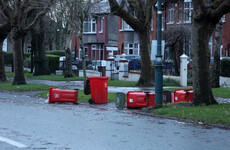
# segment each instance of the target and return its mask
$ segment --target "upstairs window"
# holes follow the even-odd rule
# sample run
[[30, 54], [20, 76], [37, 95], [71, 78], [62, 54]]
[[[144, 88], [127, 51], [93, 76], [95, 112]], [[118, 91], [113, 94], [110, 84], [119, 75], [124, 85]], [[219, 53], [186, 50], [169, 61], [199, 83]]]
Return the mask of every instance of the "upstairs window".
[[180, 2], [178, 5], [177, 18], [178, 16], [177, 20], [178, 18], [177, 23], [181, 23], [182, 21], [182, 6]]
[[123, 20], [124, 26], [124, 30], [133, 30], [130, 25], [129, 25], [124, 21]]
[[184, 23], [191, 23], [192, 12], [193, 10], [192, 2], [188, 1], [189, 2], [185, 1], [184, 6]]
[[96, 22], [95, 18], [88, 18], [84, 21], [84, 25], [83, 28], [85, 30], [83, 30], [85, 34], [86, 33], [96, 33]]
[[103, 33], [103, 26], [104, 18], [103, 16], [100, 20], [100, 27], [101, 27], [99, 32], [102, 33]]
[[168, 23], [172, 24], [173, 22], [174, 24], [174, 4], [170, 4], [169, 7], [168, 21]]

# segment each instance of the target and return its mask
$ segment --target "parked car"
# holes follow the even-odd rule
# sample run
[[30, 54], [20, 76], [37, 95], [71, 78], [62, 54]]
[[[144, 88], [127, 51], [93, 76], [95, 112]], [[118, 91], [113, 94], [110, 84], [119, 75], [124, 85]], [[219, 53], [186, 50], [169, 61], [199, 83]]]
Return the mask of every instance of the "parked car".
[[132, 70], [141, 70], [141, 58], [134, 58], [130, 60], [128, 65], [128, 69], [129, 71]]
[[[121, 61], [122, 55], [114, 55], [115, 65], [115, 67], [119, 67], [119, 64], [118, 66], [120, 59]], [[130, 61], [134, 58], [141, 58], [140, 55], [125, 55], [125, 60], [126, 58], [129, 62]]]

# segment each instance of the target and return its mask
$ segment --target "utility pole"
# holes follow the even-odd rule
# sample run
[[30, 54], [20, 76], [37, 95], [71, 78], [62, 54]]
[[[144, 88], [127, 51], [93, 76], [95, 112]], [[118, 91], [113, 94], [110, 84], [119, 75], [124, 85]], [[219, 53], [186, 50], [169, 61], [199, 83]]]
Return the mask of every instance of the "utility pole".
[[157, 51], [155, 65], [155, 103], [156, 107], [161, 107], [162, 105], [162, 100], [163, 82], [163, 74], [162, 70], [163, 66], [162, 61], [162, 56], [161, 52], [162, 44], [161, 34], [162, 26], [162, 0], [158, 0], [157, 3]]

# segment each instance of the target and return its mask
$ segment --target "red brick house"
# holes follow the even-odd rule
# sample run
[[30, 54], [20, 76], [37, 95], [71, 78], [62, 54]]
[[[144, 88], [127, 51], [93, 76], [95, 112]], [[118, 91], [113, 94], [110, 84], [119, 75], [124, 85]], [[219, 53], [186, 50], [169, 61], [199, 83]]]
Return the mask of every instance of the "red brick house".
[[[110, 12], [108, 7], [108, 3], [104, 3], [106, 11], [92, 14], [93, 17], [85, 21], [84, 26], [84, 37], [85, 49], [87, 53], [88, 59], [95, 60], [104, 60], [108, 57], [108, 53], [111, 52], [115, 55], [124, 53], [127, 55], [140, 55], [139, 40], [137, 35], [134, 31], [122, 18], [114, 16], [108, 15]], [[180, 26], [185, 28], [191, 31], [191, 24], [192, 20], [191, 17], [193, 9], [192, 0], [164, 0], [163, 4], [162, 28], [162, 40], [166, 40], [165, 35], [166, 31], [172, 28]], [[230, 57], [230, 14], [226, 14], [223, 18], [223, 26], [222, 45], [220, 49], [221, 53], [221, 57]], [[180, 43], [180, 50], [191, 58], [191, 46], [190, 39], [186, 39], [184, 42]], [[155, 41], [157, 40], [157, 15], [156, 10], [153, 15], [152, 26], [152, 40]], [[74, 37], [72, 49], [77, 51], [76, 57], [80, 59], [79, 39]], [[210, 53], [213, 58], [214, 51], [214, 41], [215, 31], [210, 39]], [[170, 52], [170, 48], [167, 45], [167, 41], [164, 51], [165, 59], [171, 59], [165, 53]]]
[[[100, 8], [103, 8], [103, 10], [97, 11], [93, 11], [93, 13], [91, 13], [91, 17], [87, 18], [84, 22], [83, 36], [84, 48], [86, 53], [86, 57], [91, 60], [106, 60], [108, 56], [108, 55], [111, 51], [113, 54], [117, 54], [117, 49], [118, 51], [117, 44], [117, 17], [115, 16], [110, 15], [110, 11], [109, 4], [107, 3], [100, 3]], [[81, 58], [80, 42], [78, 37], [73, 36], [72, 49], [76, 51], [76, 58]]]
[[[182, 26], [189, 30], [191, 30], [191, 26], [192, 20], [191, 18], [193, 9], [192, 2], [192, 0], [165, 0], [162, 4], [163, 9], [162, 24], [162, 40], [166, 40], [165, 35], [166, 31], [171, 29], [175, 27]], [[131, 27], [125, 23], [122, 18], [118, 17], [118, 50], [119, 54], [126, 53], [124, 54], [131, 55], [139, 55], [140, 53], [139, 46], [139, 42], [138, 38], [136, 34]], [[221, 56], [224, 57], [230, 57], [230, 14], [226, 14], [223, 18], [224, 23], [223, 26], [222, 45], [220, 49], [221, 51]], [[183, 52], [191, 58], [191, 46], [190, 39], [186, 39], [181, 45], [180, 50], [182, 47], [182, 54]], [[152, 41], [157, 40], [157, 14], [155, 10], [153, 17], [152, 26]], [[214, 45], [214, 41], [215, 31], [210, 39], [210, 52], [213, 58]], [[164, 49], [165, 54], [168, 50], [169, 51], [167, 46], [165, 46], [165, 51]]]

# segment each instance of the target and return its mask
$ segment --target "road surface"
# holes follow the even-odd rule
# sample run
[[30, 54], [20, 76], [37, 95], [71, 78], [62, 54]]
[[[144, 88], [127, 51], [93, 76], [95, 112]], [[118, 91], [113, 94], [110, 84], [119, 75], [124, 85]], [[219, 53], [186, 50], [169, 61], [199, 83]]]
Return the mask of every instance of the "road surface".
[[149, 116], [139, 115], [130, 110], [125, 109], [121, 110], [115, 109], [114, 103], [109, 103], [105, 105], [90, 105], [87, 103], [71, 104], [73, 103], [61, 103], [47, 104], [44, 99], [28, 96], [18, 92], [12, 92], [0, 91], [0, 150], [39, 150], [43, 149], [52, 150], [123, 150], [214, 150], [218, 149], [225, 150], [229, 150], [230, 144], [230, 130], [225, 130], [217, 128], [208, 128], [204, 126], [194, 126], [193, 124], [166, 119], [161, 119]]

